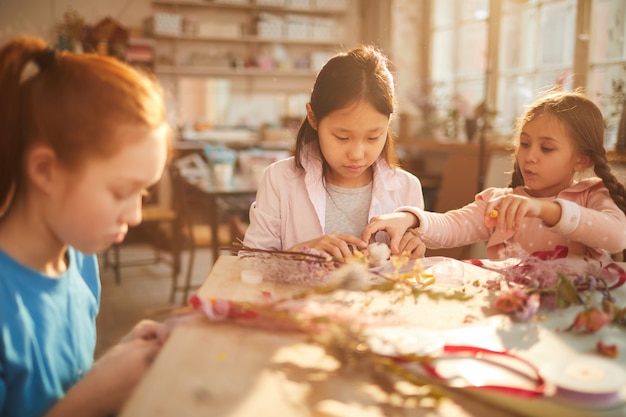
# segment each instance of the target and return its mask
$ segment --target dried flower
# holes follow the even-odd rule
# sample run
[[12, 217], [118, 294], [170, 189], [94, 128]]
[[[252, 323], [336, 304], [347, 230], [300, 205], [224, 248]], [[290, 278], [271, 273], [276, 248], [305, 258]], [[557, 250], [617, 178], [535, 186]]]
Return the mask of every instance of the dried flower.
[[434, 97], [433, 91], [435, 88], [435, 84], [431, 81], [427, 81], [423, 88], [416, 88], [411, 90], [408, 95], [409, 99], [421, 113], [425, 120], [433, 116], [437, 111], [437, 104]]
[[343, 263], [335, 260], [331, 257], [322, 256], [316, 251], [306, 248], [301, 252], [273, 251], [246, 247], [238, 247], [236, 249], [246, 269], [251, 269], [262, 272], [265, 279], [270, 281], [296, 283], [314, 286], [324, 285], [328, 283], [329, 276], [330, 272], [336, 270], [339, 265]]
[[460, 94], [456, 93], [451, 96], [450, 103], [449, 116], [455, 119], [459, 117], [466, 119], [475, 119], [475, 110], [469, 103], [466, 98]]
[[526, 292], [520, 290], [516, 290], [503, 294], [498, 297], [494, 305], [494, 307], [506, 313], [512, 313], [523, 309], [526, 303], [528, 296]]
[[610, 117], [614, 117], [620, 114], [623, 106], [626, 104], [626, 92], [624, 86], [624, 80], [620, 79], [614, 79], [611, 81], [612, 91], [610, 97], [609, 97], [613, 105], [613, 110], [610, 115]]
[[576, 315], [572, 324], [567, 330], [571, 330], [586, 333], [594, 333], [596, 332], [607, 324], [611, 322], [611, 316], [595, 307], [591, 307]]
[[539, 294], [529, 294], [521, 290], [513, 290], [499, 296], [495, 303], [494, 307], [506, 313], [512, 313], [519, 321], [527, 321], [535, 315], [539, 309], [540, 301]]
[[[509, 293], [502, 294], [495, 303], [495, 307], [503, 311], [514, 315], [519, 320], [528, 320], [541, 309], [549, 310], [583, 304], [583, 298], [587, 299], [592, 292], [601, 292], [604, 312], [611, 308], [615, 311], [608, 314], [616, 323], [625, 324], [626, 310], [619, 310], [613, 304], [610, 289], [621, 286], [626, 280], [626, 272], [615, 263], [604, 266], [592, 260], [567, 258], [567, 247], [556, 247], [554, 251], [544, 251], [527, 254], [517, 247], [511, 247], [507, 250], [512, 251], [507, 258], [519, 258], [518, 262], [509, 263], [503, 266], [494, 266], [475, 259], [471, 263], [500, 273], [508, 286], [514, 289]], [[487, 282], [488, 288], [496, 290], [502, 286], [500, 281]], [[586, 328], [586, 324], [581, 321], [575, 325]], [[590, 328], [598, 325], [594, 320]]]
[[596, 345], [596, 349], [601, 355], [612, 358], [616, 358], [618, 356], [619, 352], [616, 344], [604, 344], [601, 340], [599, 341], [598, 341]]

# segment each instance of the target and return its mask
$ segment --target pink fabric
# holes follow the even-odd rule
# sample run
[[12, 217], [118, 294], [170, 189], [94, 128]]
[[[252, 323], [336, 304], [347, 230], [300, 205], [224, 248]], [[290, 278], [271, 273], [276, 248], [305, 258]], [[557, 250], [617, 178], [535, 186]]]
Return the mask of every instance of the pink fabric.
[[554, 250], [559, 245], [569, 247], [569, 256], [588, 257], [610, 263], [610, 254], [619, 252], [626, 248], [626, 216], [617, 206], [611, 198], [607, 189], [599, 178], [588, 178], [561, 192], [554, 198], [546, 198], [558, 202], [562, 208], [562, 214], [560, 222], [552, 227], [547, 226], [538, 218], [525, 218], [518, 232], [502, 233], [484, 225], [485, 206], [491, 198], [510, 193], [527, 196], [523, 188], [488, 188], [477, 195], [475, 201], [462, 208], [445, 213], [433, 213], [412, 207], [401, 207], [397, 211], [410, 211], [420, 218], [419, 235], [429, 249], [461, 246], [481, 241], [488, 241], [486, 251], [489, 259], [503, 259], [506, 246], [516, 244], [529, 253], [540, 251]]
[[[319, 155], [310, 153], [303, 163], [305, 171], [297, 169], [293, 157], [278, 161], [268, 167], [265, 172], [257, 193], [256, 200], [250, 208], [250, 223], [244, 239], [244, 245], [251, 247], [272, 250], [286, 250], [299, 243], [324, 236], [324, 222], [326, 211], [326, 193], [322, 179], [322, 165]], [[392, 169], [380, 157], [374, 164], [373, 188], [368, 220], [374, 216], [393, 212], [398, 206], [408, 205], [423, 208], [424, 204], [421, 185], [417, 177], [401, 169]], [[389, 239], [385, 233], [378, 233], [377, 240], [384, 241]]]

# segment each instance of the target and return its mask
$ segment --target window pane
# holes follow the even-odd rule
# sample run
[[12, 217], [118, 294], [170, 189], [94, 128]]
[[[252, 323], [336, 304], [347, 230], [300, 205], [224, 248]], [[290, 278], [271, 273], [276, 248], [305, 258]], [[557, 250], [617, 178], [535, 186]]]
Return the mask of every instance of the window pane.
[[487, 31], [485, 20], [468, 24], [463, 26], [460, 31], [459, 54], [459, 63], [458, 61], [459, 74], [463, 76], [471, 75], [484, 76], [484, 72], [486, 67]]
[[462, 10], [461, 15], [461, 20], [483, 20], [487, 18], [489, 13], [489, 0], [463, 0], [460, 5]]
[[[487, 58], [487, 19], [489, 11], [489, 0], [451, 0], [433, 2], [436, 23], [432, 34], [431, 75], [434, 87], [432, 92], [445, 123], [446, 127], [455, 126], [462, 122], [462, 117], [470, 117], [475, 106], [485, 100], [485, 73]], [[456, 136], [454, 128], [446, 132], [450, 137], [462, 140], [463, 136]], [[446, 17], [440, 16], [445, 13]]]
[[473, 109], [479, 104], [484, 101], [484, 90], [485, 86], [484, 79], [480, 79], [464, 82], [460, 82], [458, 86], [457, 85], [457, 90], [460, 95], [471, 107]]
[[537, 71], [538, 72], [535, 78], [535, 82], [534, 89], [538, 95], [556, 86], [554, 85], [560, 84], [564, 90], [571, 90], [572, 86], [572, 80], [570, 76], [571, 71], [567, 70], [553, 69]]
[[506, 76], [500, 77], [498, 91], [499, 91], [497, 107], [498, 111], [496, 118], [496, 127], [504, 133], [512, 133], [514, 127], [518, 117], [522, 114], [526, 106], [530, 104], [534, 99], [534, 80], [529, 76], [515, 75], [513, 76]]
[[575, 35], [575, 19], [576, 9], [575, 0], [566, 0], [557, 2], [545, 4], [541, 9], [541, 37], [538, 44], [540, 51], [538, 66], [560, 66], [573, 64], [573, 54]]
[[432, 47], [432, 63], [433, 67], [432, 76], [434, 80], [447, 80], [452, 78], [454, 71], [453, 59], [454, 57], [454, 31], [451, 29], [437, 31], [433, 34]]
[[619, 0], [593, 0], [590, 36], [590, 60], [589, 73], [587, 79], [587, 92], [599, 105], [606, 121], [607, 127], [605, 146], [609, 149], [613, 148], [615, 144], [616, 132], [624, 99], [622, 90], [618, 91], [617, 86], [626, 82], [626, 2]]
[[609, 126], [617, 124], [621, 107], [619, 99], [614, 92], [614, 85], [621, 81], [626, 81], [625, 77], [626, 73], [625, 69], [623, 65], [612, 65], [608, 66], [602, 66], [591, 70], [588, 79], [588, 94], [598, 103]]
[[458, 9], [456, 0], [438, 0], [433, 2], [433, 15], [434, 13], [433, 25], [436, 27], [448, 26], [452, 26], [456, 21], [457, 11]]
[[626, 59], [626, 2], [619, 0], [595, 0], [592, 5], [593, 14], [591, 24], [591, 58], [592, 62], [603, 62], [621, 59]]
[[500, 70], [498, 82], [498, 115], [496, 121], [496, 127], [509, 132], [517, 118], [539, 94], [559, 83], [566, 89], [571, 89], [572, 84], [571, 75], [574, 57], [576, 18], [576, 0], [537, 0], [522, 2], [514, 0], [505, 0], [502, 4], [502, 22], [500, 28], [500, 43], [499, 56]]
[[522, 69], [531, 70], [535, 64], [535, 54], [537, 42], [537, 21], [536, 16], [537, 12], [535, 8], [529, 9], [520, 9], [520, 6], [515, 2], [517, 6], [514, 13], [503, 14], [502, 21], [500, 28], [500, 64], [503, 71], [511, 69]]

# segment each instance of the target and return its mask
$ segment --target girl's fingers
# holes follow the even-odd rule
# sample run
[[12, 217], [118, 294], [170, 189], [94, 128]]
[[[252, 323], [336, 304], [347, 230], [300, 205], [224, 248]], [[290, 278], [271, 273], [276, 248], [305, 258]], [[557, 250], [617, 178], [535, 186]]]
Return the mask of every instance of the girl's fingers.
[[404, 253], [408, 254], [411, 259], [415, 259], [423, 257], [425, 253], [425, 246], [421, 239], [415, 235], [411, 232], [407, 232], [401, 241], [399, 249], [399, 253]]
[[499, 214], [499, 210], [493, 206], [491, 206], [495, 208], [491, 208], [487, 207], [485, 214], [484, 221], [486, 226], [489, 227], [494, 227], [497, 225]]

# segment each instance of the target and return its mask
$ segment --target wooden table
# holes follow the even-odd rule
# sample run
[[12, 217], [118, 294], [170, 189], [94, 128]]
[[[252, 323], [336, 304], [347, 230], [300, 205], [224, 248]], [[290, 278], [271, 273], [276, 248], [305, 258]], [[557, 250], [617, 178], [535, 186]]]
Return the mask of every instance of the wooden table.
[[251, 204], [254, 200], [256, 196], [257, 185], [252, 178], [246, 177], [236, 173], [231, 183], [226, 185], [220, 186], [213, 183], [210, 178], [189, 182], [187, 186], [187, 192], [193, 194], [197, 200], [206, 206], [206, 212], [211, 232], [211, 248], [213, 262], [220, 256], [220, 241], [218, 233], [219, 226], [224, 214], [233, 213], [247, 213]]
[[[514, 415], [537, 416], [588, 416], [592, 414], [543, 399], [523, 399], [506, 395], [456, 389], [448, 389], [449, 398], [443, 400], [437, 408], [400, 403], [397, 398], [389, 397], [368, 379], [369, 375], [340, 372], [336, 361], [320, 347], [309, 343], [303, 334], [269, 332], [227, 323], [210, 323], [203, 319], [194, 319], [177, 327], [155, 362], [122, 413], [120, 417], [195, 416], [245, 417], [250, 416], [294, 417], [305, 416], [509, 416]], [[450, 342], [469, 343], [490, 348], [504, 348], [537, 364], [543, 361], [591, 351], [599, 339], [615, 341], [621, 352], [626, 352], [626, 342], [621, 329], [609, 325], [594, 335], [580, 336], [555, 332], [554, 327], [565, 328], [579, 309], [560, 310], [541, 321], [529, 323], [513, 323], [505, 316], [492, 314], [488, 292], [471, 282], [488, 278], [490, 273], [468, 264], [464, 269], [465, 288], [475, 296], [469, 301], [434, 301], [422, 295], [416, 303], [408, 302], [393, 305], [396, 314], [423, 328], [437, 329]], [[221, 256], [198, 292], [203, 297], [216, 297], [244, 301], [259, 300], [263, 291], [275, 297], [283, 297], [299, 292], [301, 288], [265, 281], [258, 285], [243, 284], [240, 280], [242, 261], [234, 256]], [[367, 306], [371, 309], [391, 307], [385, 297], [378, 297]], [[603, 416], [626, 415], [626, 406], [597, 414]], [[626, 367], [625, 353], [616, 358], [616, 366]], [[480, 320], [470, 324], [463, 323], [468, 314]], [[621, 299], [626, 299], [626, 290], [620, 290]]]

